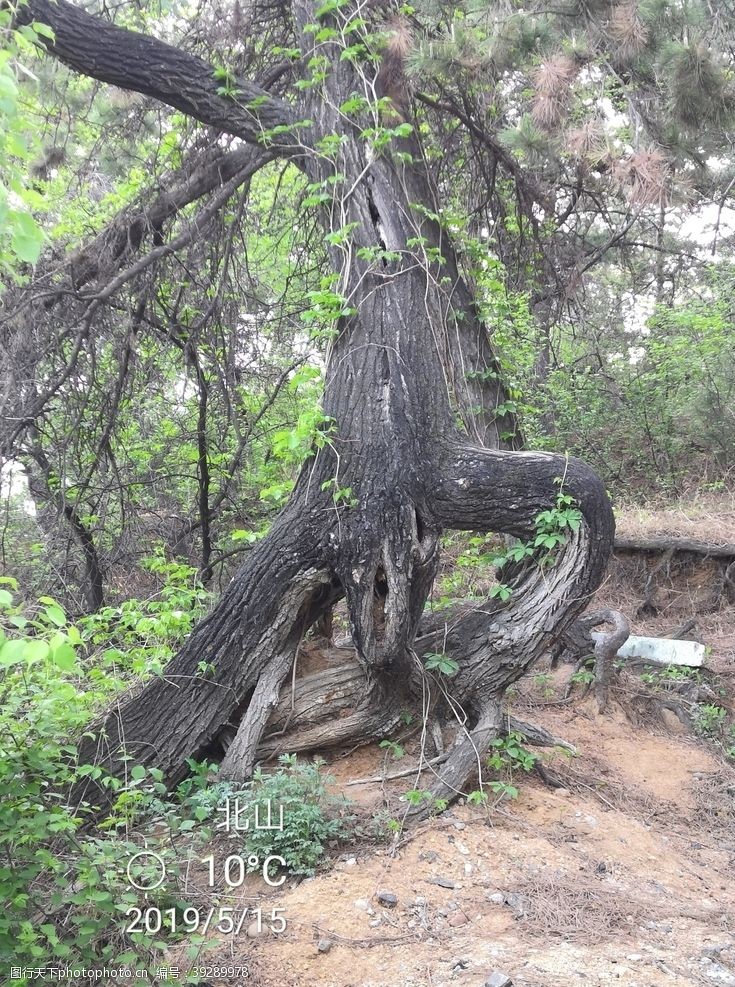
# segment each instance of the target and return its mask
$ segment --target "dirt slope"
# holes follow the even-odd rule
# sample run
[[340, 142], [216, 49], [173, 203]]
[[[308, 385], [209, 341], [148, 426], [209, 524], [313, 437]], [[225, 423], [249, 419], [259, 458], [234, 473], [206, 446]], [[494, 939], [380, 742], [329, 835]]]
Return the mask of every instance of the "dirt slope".
[[[721, 795], [727, 785], [735, 787], [735, 776], [698, 741], [633, 729], [618, 716], [600, 718], [588, 708], [546, 711], [543, 724], [571, 741], [584, 753], [572, 761], [555, 757], [551, 768], [566, 780], [568, 788], [550, 790], [535, 776], [521, 779], [519, 799], [491, 810], [464, 805], [428, 823], [405, 840], [393, 854], [387, 846], [370, 846], [337, 856], [331, 869], [267, 899], [285, 908], [286, 932], [223, 943], [217, 960], [252, 968], [251, 982], [268, 987], [358, 987], [439, 987], [451, 984], [480, 987], [494, 970], [511, 976], [515, 987], [556, 987], [561, 984], [689, 987], [694, 984], [735, 984], [735, 821]], [[383, 764], [383, 752], [370, 748], [336, 762], [332, 769], [342, 780], [373, 775]], [[344, 789], [365, 808], [382, 806], [381, 785]], [[399, 898], [396, 907], [382, 907], [376, 897], [387, 890]], [[412, 786], [408, 779], [388, 783], [395, 795]], [[327, 952], [319, 952], [317, 943], [327, 937], [333, 943]]]
[[[687, 734], [674, 716], [632, 718], [637, 679], [603, 717], [591, 700], [557, 704], [571, 670], [567, 667], [530, 676], [512, 698], [513, 712], [576, 745], [578, 758], [545, 752], [544, 763], [563, 788], [549, 788], [536, 772], [513, 779], [520, 791], [519, 799], [489, 808], [461, 805], [400, 838], [396, 846], [370, 841], [334, 854], [322, 873], [267, 895], [253, 883], [247, 892], [285, 909], [286, 932], [224, 940], [205, 961], [250, 968], [250, 977], [209, 981], [218, 985], [260, 984], [264, 987], [482, 987], [494, 971], [511, 977], [514, 987], [540, 987], [624, 985], [628, 987], [735, 987], [735, 771], [715, 745]], [[595, 606], [618, 606], [629, 615], [635, 632], [663, 636], [689, 615], [697, 619], [692, 635], [711, 645], [709, 682], [719, 703], [732, 711], [735, 692], [735, 608], [712, 594], [706, 562], [685, 559], [657, 574], [657, 613], [643, 618], [635, 614], [654, 560], [614, 562]], [[356, 786], [348, 783], [408, 765], [419, 752], [408, 745], [406, 759], [386, 764], [385, 752], [373, 746], [330, 760], [337, 788], [353, 799], [366, 826], [376, 814], [401, 815], [405, 790], [420, 786], [413, 777]], [[692, 533], [693, 522], [701, 520], [705, 537], [714, 537], [708, 503], [695, 516], [641, 515], [628, 523], [638, 532]], [[387, 908], [377, 899], [381, 891], [397, 896], [397, 904]]]

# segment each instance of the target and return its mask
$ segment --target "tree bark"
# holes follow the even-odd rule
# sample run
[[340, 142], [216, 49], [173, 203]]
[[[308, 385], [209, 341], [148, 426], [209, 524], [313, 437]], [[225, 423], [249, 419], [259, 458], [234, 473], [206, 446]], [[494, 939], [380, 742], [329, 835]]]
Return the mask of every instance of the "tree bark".
[[691, 553], [705, 557], [725, 559], [735, 558], [735, 544], [702, 542], [703, 541], [675, 536], [656, 536], [648, 538], [631, 538], [619, 537], [615, 539], [614, 546], [615, 552], [628, 553]]
[[[103, 82], [152, 97], [222, 131], [256, 144], [262, 141], [264, 130], [291, 125], [294, 119], [289, 104], [248, 81], [233, 78], [231, 85], [232, 95], [222, 94], [222, 81], [216, 78], [213, 67], [197, 57], [147, 35], [118, 27], [102, 18], [91, 16], [67, 0], [29, 0], [17, 8], [15, 22], [21, 26], [35, 21], [48, 25], [55, 32], [52, 40], [39, 36], [39, 42], [60, 61], [74, 70]], [[293, 135], [282, 134], [271, 141], [280, 146], [293, 146]]]
[[[195, 156], [178, 172], [169, 178], [166, 189], [150, 201], [124, 209], [106, 229], [84, 248], [76, 251], [69, 258], [68, 268], [71, 285], [78, 291], [94, 280], [115, 274], [141, 245], [146, 235], [154, 230], [160, 230], [163, 225], [188, 205], [220, 187], [241, 173], [243, 183], [274, 156], [268, 152], [246, 145], [226, 152], [216, 145]], [[50, 296], [45, 303], [48, 308], [63, 294], [59, 285], [59, 294]], [[58, 280], [58, 271], [52, 273]]]

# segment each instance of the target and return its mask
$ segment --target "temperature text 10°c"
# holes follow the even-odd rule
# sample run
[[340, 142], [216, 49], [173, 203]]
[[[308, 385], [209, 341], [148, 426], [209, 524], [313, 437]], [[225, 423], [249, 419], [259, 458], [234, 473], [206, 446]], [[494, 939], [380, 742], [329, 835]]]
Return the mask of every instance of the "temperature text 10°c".
[[229, 855], [219, 867], [213, 854], [201, 859], [202, 864], [208, 868], [208, 884], [211, 889], [224, 882], [230, 888], [240, 887], [245, 881], [248, 874], [259, 871], [265, 883], [272, 887], [277, 887], [283, 884], [286, 879], [285, 873], [277, 878], [273, 876], [277, 871], [286, 867], [286, 862], [284, 858], [278, 855], [269, 855], [262, 859], [254, 854], [247, 857], [236, 855]]

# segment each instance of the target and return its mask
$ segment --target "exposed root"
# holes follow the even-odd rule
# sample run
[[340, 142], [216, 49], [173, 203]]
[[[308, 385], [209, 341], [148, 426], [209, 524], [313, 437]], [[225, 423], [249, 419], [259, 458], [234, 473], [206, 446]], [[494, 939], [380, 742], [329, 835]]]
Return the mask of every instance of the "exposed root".
[[658, 613], [659, 609], [656, 603], [656, 576], [664, 569], [670, 579], [671, 564], [675, 551], [674, 547], [669, 547], [664, 552], [660, 559], [650, 570], [647, 577], [644, 589], [644, 597], [642, 602], [637, 611], [637, 616], [654, 615]]
[[634, 674], [635, 664], [620, 672], [615, 691], [618, 703], [629, 720], [637, 726], [644, 724], [671, 729], [671, 716], [667, 717], [666, 712], [674, 715], [686, 732], [693, 731], [696, 711], [700, 705], [718, 702], [718, 695], [706, 682], [696, 679], [662, 679], [649, 686]]
[[389, 735], [400, 723], [400, 711], [384, 704], [372, 709], [366, 707], [339, 719], [321, 723], [305, 728], [299, 728], [296, 722], [294, 729], [284, 736], [273, 734], [265, 737], [257, 749], [257, 760], [269, 760], [284, 752], [295, 753], [318, 751], [351, 744], [366, 744]]
[[425, 818], [431, 813], [434, 802], [439, 799], [451, 802], [464, 794], [468, 780], [474, 775], [481, 779], [483, 762], [493, 740], [500, 735], [502, 728], [502, 712], [499, 702], [493, 702], [486, 705], [482, 712], [474, 729], [468, 733], [462, 729], [458, 732], [454, 747], [450, 751], [435, 781], [428, 790], [431, 798], [409, 809], [407, 817], [413, 821]]
[[511, 716], [505, 716], [504, 721], [504, 728], [502, 733], [506, 735], [512, 732], [520, 733], [529, 745], [536, 746], [561, 748], [572, 754], [578, 754], [576, 747], [564, 740], [552, 734], [540, 726], [523, 721]]
[[602, 623], [611, 624], [613, 629], [599, 637], [595, 644], [594, 650], [595, 660], [595, 694], [597, 699], [599, 713], [604, 712], [608, 703], [610, 679], [612, 673], [613, 663], [619, 649], [627, 640], [630, 634], [630, 628], [627, 618], [619, 611], [606, 609], [595, 613], [595, 625], [591, 624], [588, 617], [588, 626], [596, 626]]
[[293, 654], [290, 649], [273, 657], [261, 675], [248, 705], [247, 714], [243, 716], [234, 738], [227, 748], [225, 756], [221, 764], [220, 774], [223, 779], [242, 782], [250, 777], [256, 758], [259, 741], [267, 724], [270, 714], [278, 699], [281, 685], [293, 662]]

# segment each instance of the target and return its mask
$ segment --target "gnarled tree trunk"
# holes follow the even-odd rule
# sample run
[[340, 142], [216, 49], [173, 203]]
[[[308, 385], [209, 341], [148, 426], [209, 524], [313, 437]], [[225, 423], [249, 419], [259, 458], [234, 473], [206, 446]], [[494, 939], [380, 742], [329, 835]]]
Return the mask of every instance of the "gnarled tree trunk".
[[[341, 57], [346, 42], [336, 37], [318, 46], [330, 65], [323, 83], [308, 88], [296, 115], [262, 101], [250, 114], [238, 112], [230, 126], [248, 140], [280, 110], [289, 125], [298, 117], [312, 122], [299, 130], [298, 160], [312, 183], [331, 192], [321, 215], [347, 314], [340, 318], [329, 350], [323, 409], [335, 426], [329, 441], [306, 461], [290, 501], [219, 600], [161, 676], [118, 704], [108, 715], [100, 738], [82, 744], [81, 759], [101, 758], [118, 772], [122, 747], [136, 762], [158, 766], [171, 784], [185, 775], [187, 759], [215, 751], [226, 728], [240, 725], [223, 761], [225, 773], [239, 780], [248, 775], [304, 632], [344, 596], [365, 687], [360, 701], [328, 732], [331, 742], [385, 735], [398, 721], [401, 710], [420, 703], [425, 692], [463, 712], [464, 730], [442, 769], [434, 793], [452, 798], [460, 789], [500, 727], [502, 694], [578, 615], [601, 580], [612, 545], [613, 516], [600, 480], [583, 463], [548, 454], [487, 449], [480, 441], [498, 445], [509, 424], [486, 407], [483, 415], [467, 413], [468, 370], [490, 347], [448, 236], [437, 220], [437, 202], [417, 139], [395, 135], [382, 150], [367, 138], [364, 119], [352, 121], [341, 107], [354, 92], [375, 100], [375, 65]], [[505, 532], [523, 539], [534, 536], [536, 515], [555, 504], [560, 478], [584, 517], [550, 568], [531, 560], [512, 575], [513, 595], [505, 602], [493, 599], [455, 615], [447, 627], [437, 620], [416, 640], [437, 567], [440, 535], [446, 529]], [[109, 80], [156, 95], [203, 119], [223, 125], [222, 98], [191, 83], [176, 90], [128, 76], [118, 52]], [[419, 653], [439, 650], [457, 659], [459, 672], [441, 683], [426, 674]], [[301, 30], [320, 19], [311, 0], [294, 0], [294, 19]], [[84, 54], [59, 50], [74, 40], [57, 28], [54, 51], [82, 71]], [[371, 111], [373, 129], [392, 128], [401, 117], [383, 107]], [[30, 0], [38, 19], [54, 17], [53, 5]], [[327, 737], [317, 721], [305, 729], [318, 747]], [[153, 71], [164, 76], [166, 49], [160, 47]], [[339, 134], [338, 152], [324, 151], [323, 138]], [[312, 54], [314, 33], [302, 34], [305, 58]], [[172, 68], [180, 80], [188, 68], [177, 56]], [[350, 10], [341, 7], [333, 16], [339, 30]], [[503, 403], [502, 385], [494, 383], [496, 404]], [[96, 60], [93, 74], [104, 78], [104, 64]], [[207, 81], [197, 60], [191, 72]]]

